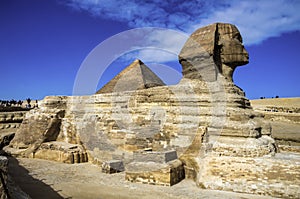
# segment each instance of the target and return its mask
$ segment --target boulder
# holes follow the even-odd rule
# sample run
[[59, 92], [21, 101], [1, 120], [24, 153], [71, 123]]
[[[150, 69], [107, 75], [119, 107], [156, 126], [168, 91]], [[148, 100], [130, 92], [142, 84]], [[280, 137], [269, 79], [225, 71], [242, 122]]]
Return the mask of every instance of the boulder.
[[102, 163], [102, 172], [105, 173], [109, 174], [121, 172], [125, 170], [124, 166], [123, 161], [119, 160], [109, 160], [111, 161], [106, 161]]

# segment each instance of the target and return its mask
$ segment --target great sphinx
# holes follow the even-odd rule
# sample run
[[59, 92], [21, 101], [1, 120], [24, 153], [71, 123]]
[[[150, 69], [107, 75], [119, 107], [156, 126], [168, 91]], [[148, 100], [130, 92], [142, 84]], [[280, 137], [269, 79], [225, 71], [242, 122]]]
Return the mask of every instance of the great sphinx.
[[[248, 63], [249, 56], [242, 43], [242, 37], [235, 25], [220, 23], [215, 23], [199, 29], [192, 34], [183, 47], [179, 56], [179, 61], [182, 66], [183, 79], [176, 85], [167, 86], [151, 73], [151, 79], [156, 81], [142, 85], [143, 77], [139, 78], [140, 85], [135, 89], [126, 90], [124, 82], [131, 73], [129, 69], [124, 71], [107, 86], [105, 91], [89, 96], [48, 96], [39, 104], [39, 108], [31, 111], [27, 114], [21, 126], [6, 151], [17, 156], [41, 158], [71, 163], [89, 162], [100, 164], [114, 160], [122, 161], [125, 167], [125, 172], [138, 159], [147, 161], [143, 157], [156, 155], [163, 156], [170, 153], [171, 159], [157, 165], [164, 166], [170, 169], [169, 173], [176, 171], [180, 177], [176, 183], [185, 177], [194, 179], [200, 187], [215, 189], [230, 190], [249, 193], [268, 192], [264, 185], [251, 191], [251, 186], [257, 185], [258, 181], [253, 179], [257, 175], [267, 176], [268, 168], [264, 168], [264, 163], [259, 162], [259, 158], [272, 157], [277, 151], [276, 143], [271, 136], [271, 126], [265, 122], [262, 115], [254, 112], [244, 92], [233, 83], [233, 73], [237, 67]], [[148, 71], [141, 61], [135, 61], [129, 68], [139, 72], [141, 67]], [[134, 181], [139, 178], [139, 173], [128, 172], [128, 180]], [[120, 86], [121, 90], [113, 89], [112, 85], [116, 87]], [[159, 167], [152, 170], [159, 170], [165, 168]], [[141, 166], [141, 173], [146, 173]], [[271, 183], [267, 181], [261, 183], [266, 184]], [[144, 174], [141, 178], [148, 178]]]

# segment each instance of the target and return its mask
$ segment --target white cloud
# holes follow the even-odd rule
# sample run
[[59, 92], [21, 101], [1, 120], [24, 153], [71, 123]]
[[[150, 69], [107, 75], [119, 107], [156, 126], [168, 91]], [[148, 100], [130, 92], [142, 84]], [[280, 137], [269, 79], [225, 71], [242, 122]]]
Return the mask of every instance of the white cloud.
[[240, 29], [244, 37], [245, 42], [250, 45], [259, 43], [264, 40], [270, 37], [277, 36], [285, 32], [300, 30], [300, 13], [299, 15], [300, 4], [300, 0], [262, 0], [254, 1], [250, 0], [246, 1], [228, 0], [223, 1], [211, 0], [213, 1], [201, 0], [194, 0], [186, 1], [182, 0], [164, 1], [156, 0], [147, 2], [131, 0], [64, 0], [65, 3], [76, 10], [85, 10], [89, 12], [93, 15], [114, 20], [125, 22], [132, 27], [144, 27], [148, 26], [155, 27], [171, 28], [184, 31], [190, 33], [201, 26], [216, 22], [228, 22], [237, 25]]
[[[155, 0], [146, 2], [142, 1], [128, 0], [64, 0], [66, 4], [76, 10], [84, 10], [89, 12], [95, 16], [106, 18], [126, 23], [131, 27], [156, 27], [169, 28], [183, 31], [190, 34], [198, 28], [216, 22], [223, 22], [235, 24], [240, 30], [246, 45], [258, 44], [271, 37], [279, 36], [283, 33], [287, 32], [300, 30], [300, 0], [260, 0], [254, 1], [250, 0], [246, 1], [228, 0], [221, 1], [215, 0], [210, 1], [204, 0], [192, 0], [188, 1], [182, 0], [164, 0], [166, 1]], [[157, 31], [143, 40], [151, 47], [154, 43], [155, 49], [145, 49], [126, 55], [128, 59], [133, 55], [143, 60], [164, 62], [173, 60], [177, 60], [177, 56], [172, 55], [172, 53], [178, 53], [186, 40], [176, 34], [167, 34]]]
[[215, 12], [206, 19], [202, 20], [200, 24], [192, 24], [191, 29], [195, 29], [202, 26], [219, 21], [224, 22], [235, 24], [240, 30], [246, 45], [258, 44], [264, 40], [273, 37], [279, 36], [283, 33], [291, 31], [295, 31], [300, 30], [300, 16], [299, 11], [300, 5], [300, 1], [293, 1], [275, 0], [270, 1], [256, 1], [255, 3], [252, 1], [241, 1], [241, 3], [233, 4], [225, 10]]
[[159, 49], [149, 48], [145, 48], [147, 49], [143, 49], [136, 51], [127, 54], [123, 57], [122, 58], [124, 61], [138, 59], [142, 60], [144, 62], [151, 62], [162, 63], [170, 61], [177, 60], [178, 58], [179, 57], [175, 54], [165, 51]]
[[[167, 31], [162, 29], [161, 31], [157, 30], [158, 31], [153, 31], [146, 39], [145, 41], [146, 45], [150, 47], [150, 48], [142, 49], [139, 53], [137, 57], [142, 60], [146, 62], [166, 62], [176, 60], [178, 59], [178, 55], [184, 44], [188, 38], [188, 35], [178, 31]], [[154, 47], [152, 49], [151, 46], [152, 46]]]
[[128, 36], [132, 40], [134, 40], [133, 44], [130, 50], [121, 55], [121, 59], [124, 61], [134, 60], [135, 59], [139, 59], [145, 62], [151, 62], [162, 63], [171, 61], [178, 60], [178, 55], [183, 46], [187, 39], [188, 39], [189, 35], [182, 32], [168, 29], [160, 28], [148, 28], [144, 30], [142, 29], [136, 29], [136, 34], [131, 34]]

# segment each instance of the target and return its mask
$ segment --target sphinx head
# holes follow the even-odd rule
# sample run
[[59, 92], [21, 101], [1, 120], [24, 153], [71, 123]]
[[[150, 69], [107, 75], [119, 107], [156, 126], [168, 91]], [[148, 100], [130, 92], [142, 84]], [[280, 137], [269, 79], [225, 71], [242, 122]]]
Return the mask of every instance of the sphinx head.
[[204, 27], [197, 30], [192, 34], [185, 44], [179, 55], [179, 60], [182, 65], [183, 69], [183, 77], [192, 79], [201, 78], [205, 76], [209, 76], [213, 74], [216, 75], [216, 73], [222, 74], [225, 78], [232, 81], [233, 72], [237, 66], [244, 65], [248, 63], [249, 56], [242, 43], [242, 38], [239, 32], [235, 25], [229, 24], [220, 23], [216, 23]]

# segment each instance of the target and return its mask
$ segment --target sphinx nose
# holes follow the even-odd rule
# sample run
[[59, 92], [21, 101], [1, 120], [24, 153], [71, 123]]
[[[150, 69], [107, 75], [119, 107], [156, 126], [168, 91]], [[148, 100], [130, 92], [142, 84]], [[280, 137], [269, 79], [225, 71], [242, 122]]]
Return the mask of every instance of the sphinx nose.
[[249, 58], [249, 54], [245, 48], [243, 48], [243, 52], [247, 58], [248, 60]]

